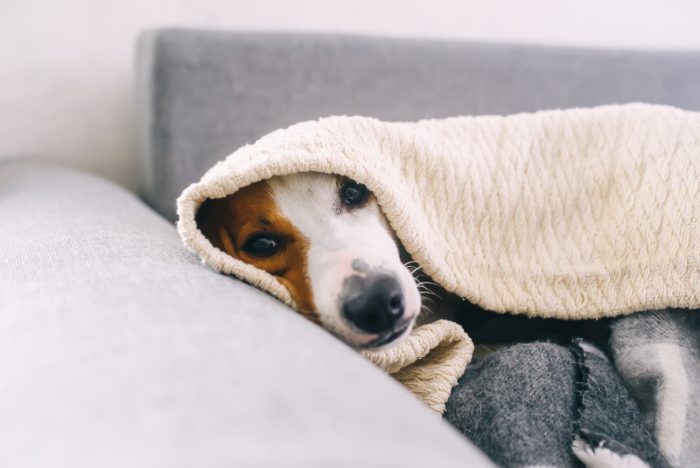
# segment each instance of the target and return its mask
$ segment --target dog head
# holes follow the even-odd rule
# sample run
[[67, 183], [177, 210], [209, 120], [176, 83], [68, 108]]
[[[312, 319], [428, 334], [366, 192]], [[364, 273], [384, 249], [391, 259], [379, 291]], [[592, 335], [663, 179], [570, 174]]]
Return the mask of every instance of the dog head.
[[234, 257], [272, 274], [285, 286], [304, 315], [322, 325], [350, 345], [360, 348], [378, 348], [397, 342], [409, 333], [421, 308], [421, 299], [415, 279], [400, 258], [398, 244], [372, 193], [363, 185], [344, 177], [318, 173], [301, 173], [276, 177], [250, 185], [225, 198], [207, 200], [197, 212], [197, 223], [200, 230], [214, 246]]

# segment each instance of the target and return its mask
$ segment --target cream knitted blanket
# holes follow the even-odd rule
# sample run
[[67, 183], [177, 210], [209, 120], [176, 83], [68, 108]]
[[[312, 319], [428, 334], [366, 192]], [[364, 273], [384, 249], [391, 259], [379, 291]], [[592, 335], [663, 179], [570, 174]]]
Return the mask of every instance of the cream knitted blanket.
[[631, 104], [505, 116], [462, 117], [414, 122], [389, 123], [362, 117], [331, 117], [299, 124], [274, 132], [238, 150], [208, 171], [200, 181], [187, 188], [178, 200], [178, 228], [185, 244], [215, 269], [238, 276], [294, 307], [289, 293], [274, 278], [215, 249], [197, 229], [194, 215], [204, 199], [224, 197], [251, 183], [277, 175], [308, 171], [343, 174], [369, 186], [405, 248], [432, 279], [449, 291], [493, 311], [566, 319], [603, 317], [665, 307], [700, 307], [700, 114], [663, 106]]

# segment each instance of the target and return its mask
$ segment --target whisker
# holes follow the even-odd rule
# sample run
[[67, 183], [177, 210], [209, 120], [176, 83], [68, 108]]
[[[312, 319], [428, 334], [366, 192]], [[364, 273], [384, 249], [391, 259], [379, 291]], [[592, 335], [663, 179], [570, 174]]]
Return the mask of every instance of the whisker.
[[435, 302], [432, 298], [421, 295], [421, 303], [429, 303], [434, 305], [435, 303]]
[[422, 286], [424, 285], [437, 286], [435, 287], [439, 286], [438, 284], [430, 281], [420, 281], [417, 283], [421, 285]]
[[428, 280], [423, 281], [416, 279], [418, 280], [416, 280], [418, 284], [425, 285], [438, 286], [437, 283], [435, 283], [431, 281], [426, 281]]
[[416, 287], [421, 290], [429, 291], [435, 293], [435, 291], [431, 288], [422, 284], [416, 284]]
[[436, 294], [428, 294], [424, 291], [418, 291], [418, 293], [422, 299], [424, 299], [427, 301], [435, 301], [433, 300], [438, 299], [440, 298], [434, 295]]
[[422, 269], [422, 266], [419, 265], [417, 261], [409, 261], [402, 264], [413, 274], [414, 274]]
[[421, 290], [429, 291], [435, 293], [431, 288], [423, 284], [416, 284], [416, 287]]
[[434, 298], [439, 299], [439, 296], [431, 291], [424, 290], [420, 290], [418, 291], [421, 297], [430, 297]]

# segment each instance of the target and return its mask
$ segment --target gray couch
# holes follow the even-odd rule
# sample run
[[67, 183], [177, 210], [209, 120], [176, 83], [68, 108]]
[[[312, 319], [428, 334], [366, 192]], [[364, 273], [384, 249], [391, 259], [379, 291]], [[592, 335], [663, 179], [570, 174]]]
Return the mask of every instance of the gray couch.
[[389, 120], [411, 120], [469, 114], [497, 114], [637, 101], [674, 105], [689, 110], [700, 110], [700, 52], [653, 52], [573, 49], [473, 43], [319, 35], [242, 33], [176, 30], [163, 30], [146, 33], [141, 39], [137, 84], [142, 120], [143, 189], [146, 200], [167, 219], [174, 220], [174, 200], [186, 186], [235, 149], [271, 131], [301, 121], [334, 114], [367, 115]]
[[661, 102], [700, 111], [700, 53], [599, 51], [391, 39], [164, 30], [145, 33], [139, 45], [137, 90], [141, 114], [144, 196], [154, 211], [132, 194], [100, 178], [35, 161], [7, 159], [0, 164], [0, 382], [0, 466], [130, 467], [331, 466], [423, 467], [490, 466], [482, 454], [454, 430], [434, 416], [410, 394], [334, 338], [264, 294], [236, 280], [212, 272], [181, 247], [172, 223], [175, 196], [217, 159], [272, 129], [327, 114], [368, 114], [387, 119], [411, 119], [470, 113], [498, 113], [627, 101]]

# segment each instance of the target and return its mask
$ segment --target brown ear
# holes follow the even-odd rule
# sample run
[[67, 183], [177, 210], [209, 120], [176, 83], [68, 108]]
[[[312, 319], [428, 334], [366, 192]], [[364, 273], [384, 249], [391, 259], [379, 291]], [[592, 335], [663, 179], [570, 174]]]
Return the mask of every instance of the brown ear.
[[228, 209], [228, 197], [221, 199], [208, 199], [201, 205], [196, 215], [196, 222], [199, 229], [206, 238], [216, 247], [234, 257], [237, 257], [235, 246], [229, 228], [231, 214]]

